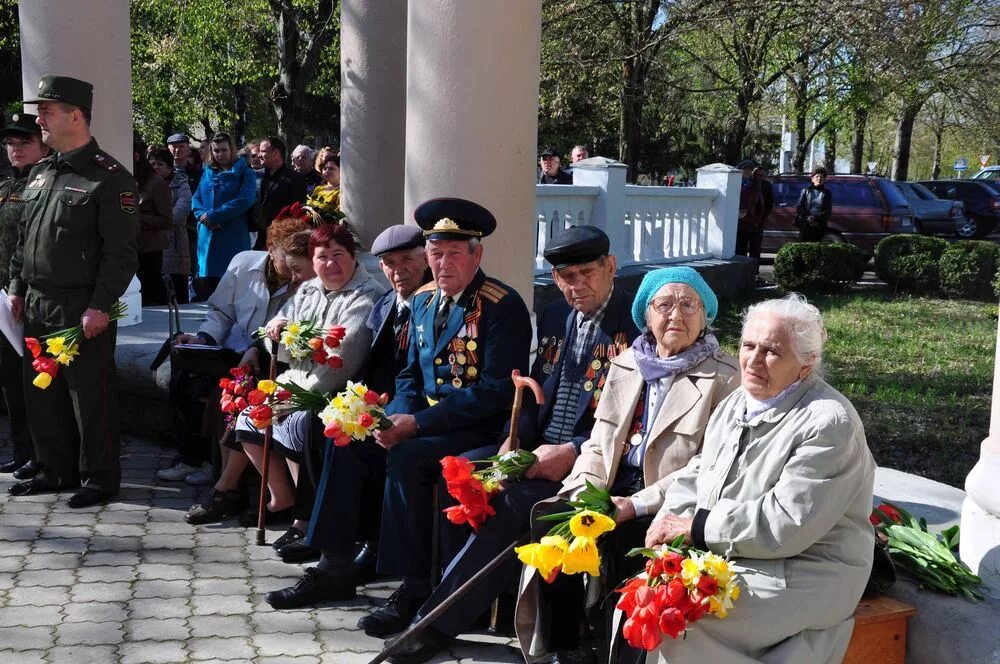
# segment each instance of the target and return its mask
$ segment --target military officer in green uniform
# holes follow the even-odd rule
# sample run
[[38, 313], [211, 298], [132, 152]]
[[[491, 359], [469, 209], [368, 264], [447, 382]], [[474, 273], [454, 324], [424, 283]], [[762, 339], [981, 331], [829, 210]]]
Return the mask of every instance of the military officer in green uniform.
[[[24, 113], [12, 115], [11, 121], [0, 133], [11, 167], [10, 176], [0, 182], [0, 288], [9, 290], [10, 279], [9, 266], [23, 224], [22, 215], [24, 205], [23, 194], [31, 168], [46, 155], [48, 149], [42, 141], [41, 131], [35, 121], [37, 116]], [[0, 379], [10, 421], [13, 458], [0, 465], [0, 473], [13, 473], [17, 479], [27, 479], [35, 473], [36, 464], [32, 461], [33, 447], [27, 423], [21, 358], [11, 341], [0, 334]]]
[[116, 326], [110, 322], [108, 312], [127, 287], [137, 268], [136, 238], [137, 226], [135, 183], [131, 174], [111, 156], [99, 149], [89, 130], [93, 86], [85, 81], [63, 76], [44, 76], [38, 86], [37, 98], [24, 101], [36, 105], [44, 142], [56, 152], [33, 167], [24, 191], [24, 226], [11, 261], [11, 307], [15, 317], [24, 319], [25, 336], [40, 337], [79, 324], [84, 330], [78, 356], [61, 370], [46, 390], [30, 386], [34, 374], [30, 352], [24, 357], [29, 426], [41, 470], [33, 479], [11, 486], [12, 495], [26, 495], [81, 486], [68, 502], [70, 507], [86, 507], [116, 494], [120, 483], [120, 449], [115, 361]]

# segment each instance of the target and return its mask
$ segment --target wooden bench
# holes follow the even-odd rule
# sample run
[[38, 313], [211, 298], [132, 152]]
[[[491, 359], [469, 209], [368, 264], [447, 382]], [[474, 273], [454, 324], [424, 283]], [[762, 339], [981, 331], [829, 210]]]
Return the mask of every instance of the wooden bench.
[[885, 596], [863, 597], [854, 613], [855, 624], [851, 639], [844, 659], [844, 664], [903, 664], [905, 660], [908, 618], [916, 613], [916, 608]]

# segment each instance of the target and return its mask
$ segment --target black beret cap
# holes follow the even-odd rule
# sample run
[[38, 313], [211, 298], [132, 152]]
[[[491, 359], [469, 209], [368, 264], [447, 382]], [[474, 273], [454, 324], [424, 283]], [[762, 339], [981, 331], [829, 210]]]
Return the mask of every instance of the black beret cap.
[[25, 135], [41, 136], [41, 129], [36, 122], [37, 116], [26, 113], [16, 113], [11, 116], [11, 121], [0, 132], [0, 138], [5, 138], [10, 134], [15, 133]]
[[486, 237], [496, 229], [496, 219], [486, 208], [474, 202], [458, 198], [434, 198], [423, 203], [414, 210], [415, 221], [423, 230], [423, 235], [429, 240], [459, 240]]
[[559, 157], [559, 152], [553, 147], [549, 146], [544, 149], [541, 154], [542, 157]]
[[574, 226], [558, 233], [547, 243], [543, 253], [544, 258], [557, 270], [568, 266], [591, 262], [609, 254], [610, 248], [610, 240], [604, 232], [593, 226]]
[[377, 236], [371, 246], [371, 253], [377, 257], [389, 252], [424, 246], [425, 242], [421, 229], [412, 225], [399, 224], [388, 227]]
[[46, 75], [42, 77], [38, 85], [37, 98], [23, 101], [27, 104], [35, 104], [45, 101], [58, 101], [90, 111], [92, 107], [93, 87], [91, 83], [71, 77]]

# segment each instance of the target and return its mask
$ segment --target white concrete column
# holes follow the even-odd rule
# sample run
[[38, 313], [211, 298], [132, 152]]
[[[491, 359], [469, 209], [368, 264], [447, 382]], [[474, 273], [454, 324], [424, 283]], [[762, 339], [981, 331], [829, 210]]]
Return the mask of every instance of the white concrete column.
[[488, 208], [498, 219], [497, 231], [485, 240], [484, 271], [516, 288], [530, 309], [533, 296], [533, 263], [536, 228], [535, 209], [535, 180], [541, 13], [541, 0], [502, 2], [495, 0], [416, 0], [408, 4], [405, 214], [409, 220], [416, 206], [432, 197], [455, 196], [472, 200]]
[[715, 163], [697, 169], [697, 188], [715, 188], [720, 192], [713, 201], [709, 214], [709, 225], [707, 241], [708, 249], [718, 259], [731, 259], [735, 253], [735, 242], [738, 223], [739, 201], [742, 175], [740, 170], [725, 164]]
[[342, 209], [359, 233], [366, 248], [385, 227], [404, 222], [403, 203], [406, 96], [406, 50], [407, 0], [343, 0], [341, 7], [341, 157]]
[[965, 487], [967, 495], [962, 508], [960, 550], [961, 559], [983, 580], [991, 595], [1000, 599], [1000, 487], [1000, 413], [1000, 343], [998, 343], [995, 358], [991, 416], [989, 436], [982, 442], [980, 459], [967, 476]]
[[[64, 0], [20, 0], [19, 5], [19, 24], [22, 67], [22, 85], [24, 98], [34, 98], [40, 77], [47, 74], [71, 76], [93, 83], [94, 89], [91, 132], [101, 147], [132, 171], [132, 125], [129, 0], [88, 0], [84, 2], [68, 2]], [[25, 112], [35, 113], [35, 106], [27, 106]]]

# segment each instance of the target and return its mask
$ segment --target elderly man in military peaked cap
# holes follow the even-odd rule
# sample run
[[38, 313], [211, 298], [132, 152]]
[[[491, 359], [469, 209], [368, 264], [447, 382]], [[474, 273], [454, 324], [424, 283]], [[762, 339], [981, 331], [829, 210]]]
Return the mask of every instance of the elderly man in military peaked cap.
[[[82, 326], [84, 338], [80, 343], [79, 355], [57, 373], [48, 389], [38, 389], [29, 383], [28, 418], [40, 470], [32, 479], [11, 486], [10, 493], [17, 496], [81, 487], [67, 502], [73, 508], [97, 504], [116, 494], [120, 483], [120, 448], [115, 361], [116, 325], [110, 319], [111, 308], [127, 288], [137, 268], [136, 238], [137, 226], [135, 183], [128, 170], [100, 148], [89, 132], [93, 87], [89, 82], [65, 76], [43, 76], [38, 86], [36, 98], [23, 102], [36, 105], [44, 142], [56, 152], [33, 167], [25, 191], [24, 228], [11, 261], [11, 306], [16, 319], [24, 318], [25, 336], [40, 337], [76, 325]], [[34, 376], [31, 353], [25, 353], [25, 382]]]

